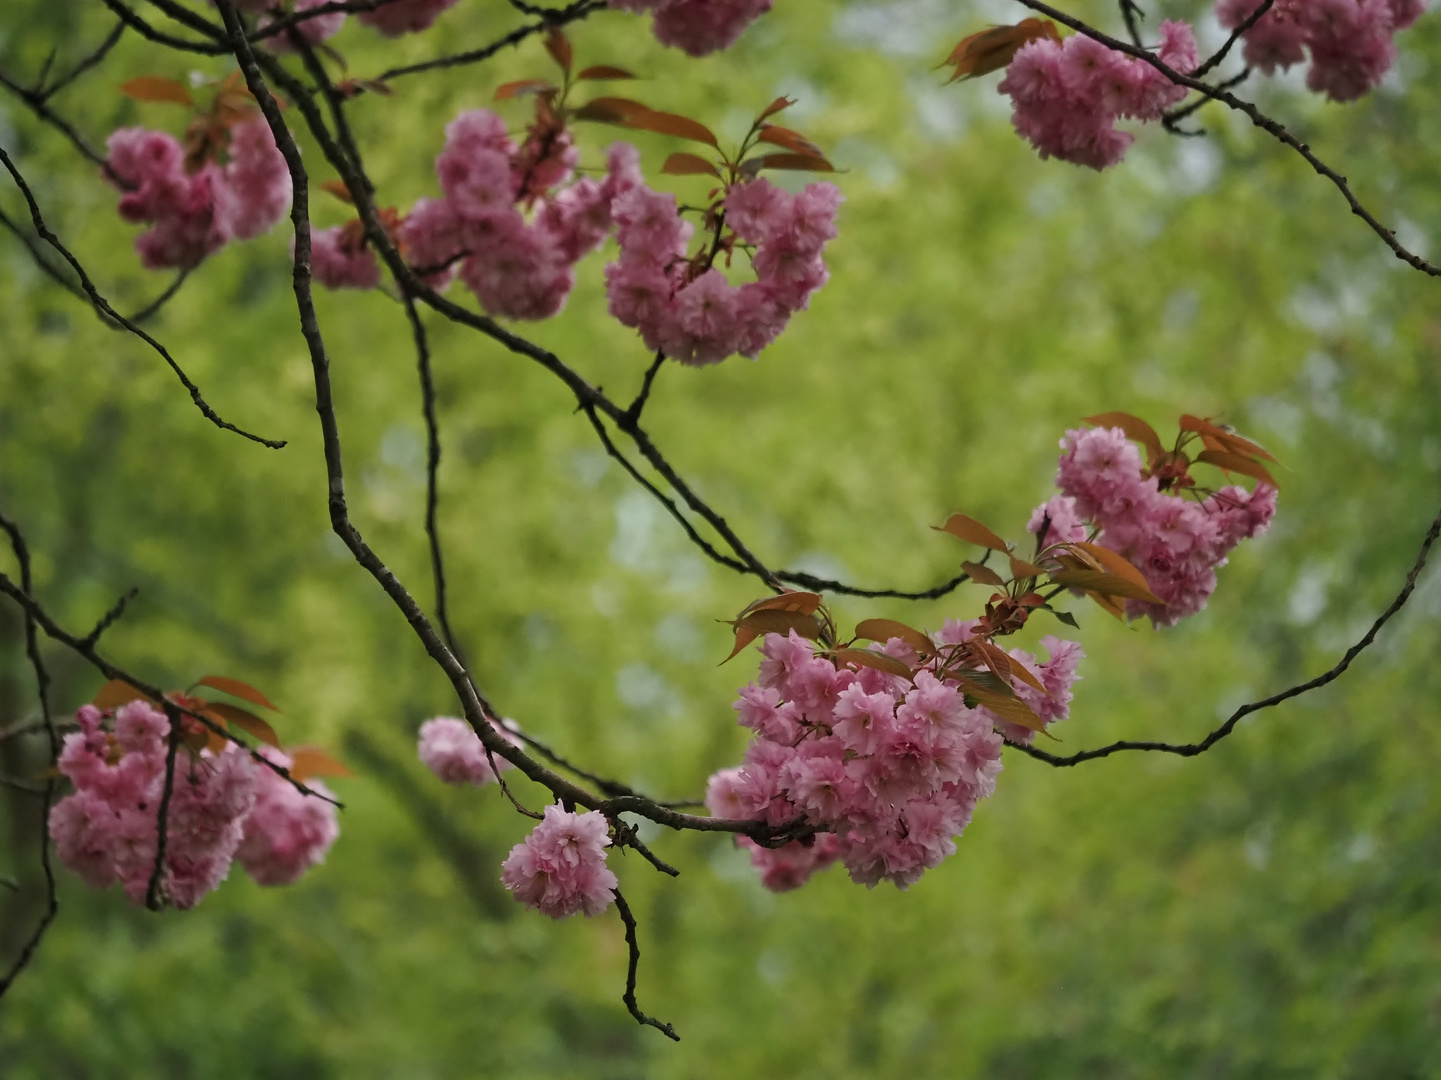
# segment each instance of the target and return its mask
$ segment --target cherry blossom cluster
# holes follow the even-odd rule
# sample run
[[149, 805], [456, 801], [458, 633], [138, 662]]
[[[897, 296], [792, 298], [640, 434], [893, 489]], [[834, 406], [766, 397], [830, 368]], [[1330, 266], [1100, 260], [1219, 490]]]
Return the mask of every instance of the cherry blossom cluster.
[[843, 196], [832, 183], [812, 183], [795, 196], [759, 177], [732, 187], [724, 199], [724, 223], [742, 243], [754, 245], [751, 264], [759, 280], [735, 287], [713, 264], [714, 247], [692, 259], [686, 254], [693, 227], [679, 216], [675, 196], [637, 184], [617, 199], [613, 207], [621, 258], [605, 268], [610, 311], [622, 324], [637, 328], [648, 347], [690, 365], [712, 364], [738, 353], [753, 358], [785, 328], [791, 315], [807, 306], [810, 296], [829, 279], [822, 251], [836, 234], [835, 215]]
[[734, 43], [753, 21], [771, 9], [774, 0], [610, 0], [610, 6], [639, 13], [653, 12], [653, 32], [659, 41], [697, 57], [727, 48]]
[[1165, 602], [1160, 605], [1134, 599], [1124, 601], [1127, 616], [1148, 616], [1156, 627], [1169, 626], [1203, 608], [1216, 586], [1216, 569], [1225, 564], [1227, 554], [1244, 539], [1264, 534], [1276, 509], [1277, 488], [1261, 482], [1250, 492], [1240, 486], [1227, 486], [1201, 499], [1161, 490], [1158, 478], [1144, 470], [1139, 450], [1119, 427], [1068, 431], [1061, 443], [1062, 452], [1056, 482], [1062, 493], [1036, 509], [1027, 528], [1036, 534], [1045, 528], [1044, 544], [1086, 540], [1092, 526], [1100, 530], [1096, 541], [1124, 556], [1143, 573], [1150, 591]]
[[[1271, 9], [1243, 34], [1245, 63], [1270, 74], [1303, 62], [1309, 50], [1311, 63], [1306, 80], [1308, 88], [1339, 102], [1356, 100], [1375, 87], [1396, 60], [1395, 33], [1410, 27], [1425, 10], [1424, 0], [1276, 0]], [[1234, 31], [1259, 8], [1259, 0], [1219, 0], [1215, 14], [1223, 27]]]
[[[407, 217], [394, 223], [394, 234], [409, 263], [431, 287], [446, 288], [457, 273], [491, 315], [536, 321], [558, 314], [574, 284], [574, 264], [603, 242], [611, 226], [611, 204], [616, 197], [641, 181], [637, 151], [624, 143], [612, 147], [605, 179], [573, 178], [578, 154], [569, 131], [538, 125], [519, 146], [509, 137], [502, 119], [486, 109], [462, 113], [446, 127], [446, 142], [435, 164], [444, 199], [421, 199]], [[312, 268], [317, 280], [330, 287], [370, 288], [379, 283], [379, 268], [356, 223], [316, 232], [313, 238]]]
[[[1052, 157], [1100, 170], [1121, 161], [1135, 136], [1114, 126], [1121, 117], [1154, 122], [1189, 93], [1145, 62], [1116, 51], [1084, 35], [1075, 35], [1060, 42], [1047, 38], [1030, 41], [1016, 52], [998, 89], [1012, 99], [1014, 128], [1038, 150], [1042, 159]], [[1161, 24], [1158, 58], [1176, 71], [1188, 73], [1198, 66], [1197, 46], [1189, 24], [1169, 20]]]
[[606, 848], [611, 844], [608, 821], [600, 812], [573, 813], [558, 804], [545, 807], [543, 818], [522, 843], [515, 846], [502, 865], [502, 883], [523, 903], [557, 919], [580, 913], [593, 916], [605, 911], [613, 901], [618, 880], [606, 864]]
[[106, 177], [123, 192], [118, 209], [124, 220], [153, 225], [136, 239], [135, 246], [146, 268], [191, 268], [233, 239], [249, 239], [264, 233], [286, 213], [292, 196], [289, 171], [265, 120], [258, 114], [229, 128], [229, 162], [208, 161], [192, 172], [186, 168], [186, 153], [180, 142], [167, 133], [134, 127], [115, 130], [107, 141]]
[[[914, 668], [911, 679], [867, 666], [854, 671], [817, 652], [817, 645], [794, 633], [765, 635], [758, 681], [743, 688], [735, 704], [740, 724], [755, 732], [741, 766], [716, 773], [709, 781], [705, 802], [713, 815], [778, 825], [801, 821], [821, 832], [772, 850], [740, 837], [765, 886], [778, 892], [802, 885], [810, 875], [840, 858], [854, 881], [870, 886], [887, 879], [904, 890], [951, 854], [978, 801], [994, 792], [1004, 735], [1031, 734], [981, 708], [967, 706], [962, 688], [935, 656], [923, 663], [904, 641], [894, 637], [880, 650]], [[1010, 655], [1030, 665], [1050, 692], [1049, 696], [1027, 687], [1028, 700], [1047, 721], [1067, 717], [1081, 649], [1075, 643], [1046, 638], [1051, 658], [1042, 664], [1018, 650]], [[977, 623], [951, 621], [934, 638], [938, 646], [955, 645], [969, 640]]]
[[[428, 29], [443, 12], [456, 4], [459, 0], [390, 0], [373, 9], [357, 13], [357, 20], [388, 37], [395, 37]], [[312, 47], [338, 33], [348, 19], [346, 11], [332, 11], [306, 18], [284, 32], [279, 32], [263, 40], [275, 52], [295, 51], [293, 35]], [[295, 0], [292, 5], [282, 5], [275, 0], [236, 0], [236, 8], [260, 15], [258, 26], [263, 28], [275, 21], [273, 12], [285, 6], [297, 13], [303, 13], [321, 6], [331, 0]]]
[[[488, 753], [477, 734], [465, 720], [447, 717], [436, 717], [424, 722], [419, 729], [418, 757], [440, 780], [449, 784], [479, 786], [496, 780], [496, 770], [505, 771], [513, 766], [503, 758]], [[508, 740], [516, 742], [515, 737], [509, 732], [497, 729]]]
[[[304, 794], [266, 768], [257, 766], [246, 752], [227, 742], [221, 752], [181, 750], [177, 753], [167, 819], [161, 892], [176, 908], [189, 909], [224, 880], [234, 859], [262, 885], [288, 884], [322, 859], [338, 834], [334, 804]], [[103, 888], [119, 881], [130, 900], [144, 903], [157, 856], [158, 818], [165, 780], [169, 723], [165, 715], [148, 702], [135, 701], [118, 708], [108, 731], [101, 710], [87, 704], [75, 714], [80, 730], [67, 736], [57, 767], [76, 789], [52, 808], [48, 827], [61, 861], [92, 887]], [[280, 752], [262, 751], [273, 763], [288, 767], [289, 759]], [[310, 787], [329, 797], [324, 785], [313, 781]]]

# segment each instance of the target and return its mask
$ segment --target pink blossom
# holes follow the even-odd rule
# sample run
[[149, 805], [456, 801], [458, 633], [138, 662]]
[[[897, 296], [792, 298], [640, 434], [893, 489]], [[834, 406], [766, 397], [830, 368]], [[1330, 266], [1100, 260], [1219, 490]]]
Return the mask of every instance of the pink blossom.
[[371, 27], [386, 37], [395, 37], [408, 33], [419, 32], [429, 28], [441, 13], [453, 6], [459, 0], [391, 0], [393, 1], [373, 10], [357, 13], [357, 19], [363, 24]]
[[768, 889], [775, 892], [789, 891], [802, 885], [815, 873], [832, 864], [841, 855], [841, 840], [831, 833], [819, 833], [805, 841], [794, 841], [775, 848], [763, 847], [748, 838], [740, 837], [737, 842], [741, 847], [750, 851], [750, 862], [760, 875], [761, 883]]
[[[267, 886], [292, 884], [309, 868], [322, 862], [339, 833], [336, 807], [319, 796], [333, 797], [323, 782], [312, 780], [306, 784], [318, 794], [307, 795], [281, 776], [262, 766], [256, 769], [256, 796], [254, 805], [244, 822], [242, 838], [234, 856], [257, 883]], [[259, 751], [267, 760], [288, 769], [292, 761], [288, 755], [267, 747]]]
[[286, 161], [276, 145], [272, 132], [264, 117], [258, 115], [235, 126], [230, 131], [229, 162], [222, 172], [231, 196], [227, 207], [226, 228], [237, 239], [250, 239], [267, 231], [285, 214], [291, 203], [291, 179]]
[[610, 0], [610, 6], [639, 13], [650, 10], [654, 13], [654, 34], [662, 43], [681, 49], [693, 56], [701, 56], [729, 47], [756, 18], [770, 10], [773, 0]]
[[329, 289], [353, 288], [358, 289], [376, 288], [381, 282], [381, 272], [374, 252], [365, 244], [363, 235], [350, 227], [333, 227], [313, 232], [311, 236], [311, 270], [315, 280]]
[[606, 848], [610, 843], [606, 818], [596, 810], [581, 814], [566, 811], [558, 804], [545, 807], [543, 818], [523, 842], [514, 847], [502, 866], [502, 883], [527, 905], [557, 919], [582, 912], [593, 917], [611, 905], [618, 882], [606, 865]]
[[398, 238], [405, 258], [426, 284], [438, 291], [447, 287], [456, 274], [460, 257], [466, 253], [461, 222], [449, 200], [421, 198], [399, 227]]
[[[514, 766], [499, 754], [488, 753], [480, 739], [468, 722], [457, 718], [437, 717], [424, 722], [419, 729], [418, 754], [421, 761], [443, 782], [454, 784], [482, 785], [496, 779], [494, 768], [504, 771]], [[508, 733], [501, 732], [512, 744], [516, 740]]]

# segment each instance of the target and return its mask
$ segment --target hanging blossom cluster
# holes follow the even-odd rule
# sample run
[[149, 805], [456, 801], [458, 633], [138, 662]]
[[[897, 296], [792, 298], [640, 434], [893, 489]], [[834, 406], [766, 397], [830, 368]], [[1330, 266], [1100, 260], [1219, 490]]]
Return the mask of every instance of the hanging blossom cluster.
[[232, 240], [252, 239], [270, 229], [288, 210], [291, 198], [291, 178], [266, 121], [258, 114], [229, 127], [228, 162], [187, 160], [186, 150], [171, 134], [134, 127], [118, 129], [107, 140], [106, 178], [123, 192], [118, 212], [126, 221], [150, 223], [152, 227], [137, 238], [134, 245], [145, 267], [190, 269]]
[[661, 43], [680, 49], [695, 58], [728, 48], [734, 43], [751, 23], [771, 9], [774, 0], [609, 0], [611, 7], [639, 13], [653, 12], [653, 32]]
[[[1023, 45], [1015, 54], [998, 89], [1012, 99], [1014, 128], [1038, 150], [1042, 159], [1052, 157], [1100, 170], [1121, 161], [1135, 136], [1115, 127], [1121, 117], [1154, 122], [1189, 93], [1145, 62], [1116, 51], [1082, 34], [1058, 41], [1046, 36]], [[1178, 72], [1189, 73], [1199, 65], [1197, 46], [1189, 24], [1168, 20], [1161, 25], [1158, 59]]]
[[[1424, 0], [1276, 0], [1271, 9], [1243, 34], [1245, 63], [1268, 74], [1303, 62], [1309, 51], [1311, 63], [1306, 80], [1308, 88], [1341, 103], [1356, 100], [1378, 85], [1397, 57], [1393, 34], [1411, 26], [1425, 10]], [[1240, 27], [1257, 9], [1260, 0], [1220, 0], [1215, 11], [1222, 26], [1230, 31]]]
[[[1015, 728], [982, 707], [968, 707], [960, 682], [946, 671], [945, 652], [923, 661], [903, 639], [892, 638], [882, 652], [914, 668], [910, 679], [868, 666], [856, 671], [816, 653], [817, 646], [793, 631], [765, 635], [759, 679], [743, 689], [735, 704], [740, 724], [755, 732], [742, 765], [713, 775], [705, 800], [713, 815], [778, 825], [801, 820], [822, 832], [771, 850], [740, 837], [767, 888], [780, 891], [801, 886], [810, 875], [840, 858], [854, 881], [870, 886], [887, 879], [904, 890], [956, 850], [954, 840], [965, 828], [978, 801], [993, 793], [1001, 766], [1002, 735], [996, 727]], [[1065, 719], [1081, 650], [1075, 643], [1046, 638], [1052, 659], [1032, 668], [1053, 694], [1038, 694], [1048, 720]], [[940, 647], [969, 641], [976, 624], [949, 621], [934, 640]], [[1034, 664], [1034, 657], [1018, 652], [1011, 655]]]
[[[457, 274], [491, 315], [536, 321], [558, 314], [574, 284], [574, 265], [603, 242], [611, 226], [611, 204], [621, 194], [641, 182], [637, 152], [625, 143], [612, 146], [605, 179], [573, 178], [577, 155], [570, 132], [552, 127], [535, 127], [519, 146], [509, 137], [502, 119], [486, 109], [462, 113], [446, 127], [446, 142], [435, 164], [444, 199], [422, 199], [402, 221], [392, 215], [389, 225], [407, 261], [432, 288], [446, 288]], [[372, 288], [380, 282], [379, 266], [357, 222], [313, 234], [312, 268], [317, 280], [330, 288]]]
[[1156, 627], [1168, 626], [1203, 609], [1217, 584], [1215, 571], [1241, 541], [1265, 533], [1276, 509], [1277, 489], [1263, 481], [1252, 491], [1229, 485], [1199, 500], [1188, 496], [1189, 486], [1160, 487], [1168, 480], [1165, 469], [1145, 469], [1138, 448], [1118, 426], [1068, 431], [1061, 443], [1062, 451], [1056, 482], [1062, 493], [1035, 510], [1027, 527], [1035, 534], [1045, 529], [1044, 543], [1084, 540], [1094, 528], [1100, 529], [1097, 542], [1123, 556], [1143, 573], [1151, 592], [1164, 603], [1156, 604], [1132, 598], [1125, 600], [1125, 613], [1129, 618], [1148, 616]]
[[823, 257], [824, 246], [837, 235], [835, 216], [843, 196], [832, 183], [811, 183], [795, 196], [760, 177], [732, 186], [723, 201], [723, 223], [734, 234], [730, 241], [753, 245], [751, 264], [758, 280], [735, 287], [713, 266], [716, 244], [702, 249], [694, 259], [687, 256], [693, 226], [679, 216], [675, 197], [638, 184], [613, 204], [621, 259], [605, 267], [610, 313], [625, 325], [637, 328], [647, 346], [685, 364], [698, 365], [716, 363], [735, 353], [753, 358], [779, 335], [795, 312], [803, 309], [829, 276]]
[[543, 818], [522, 843], [515, 846], [502, 865], [502, 883], [523, 903], [557, 919], [581, 913], [591, 916], [599, 914], [612, 904], [618, 880], [606, 864], [606, 848], [611, 844], [607, 819], [597, 811], [582, 813], [569, 812], [559, 804], [545, 807]]
[[[371, 10], [356, 13], [358, 21], [376, 30], [387, 38], [428, 29], [443, 12], [456, 4], [459, 0], [393, 0]], [[337, 34], [347, 21], [348, 13], [342, 10], [322, 13], [303, 19], [287, 30], [263, 39], [263, 43], [275, 52], [292, 52], [297, 48], [291, 35], [300, 39], [305, 45], [313, 47]], [[260, 15], [257, 26], [262, 29], [276, 21], [272, 13], [279, 5], [273, 0], [236, 0], [237, 9]], [[326, 4], [331, 0], [295, 0], [290, 6], [294, 13], [302, 14]]]
[[[321, 798], [305, 795], [266, 768], [257, 767], [246, 752], [227, 742], [219, 753], [178, 751], [168, 812], [161, 892], [175, 907], [187, 910], [226, 879], [232, 862], [237, 861], [262, 885], [288, 884], [322, 859], [338, 834], [335, 807]], [[52, 808], [48, 828], [60, 860], [92, 887], [104, 888], [118, 881], [131, 901], [144, 903], [157, 856], [159, 811], [165, 779], [169, 723], [165, 715], [148, 702], [135, 700], [116, 709], [110, 731], [105, 729], [106, 715], [90, 704], [75, 714], [80, 730], [67, 736], [57, 767], [76, 789]], [[289, 765], [289, 758], [278, 752], [261, 751], [276, 764]], [[313, 789], [329, 797], [322, 783], [312, 782]]]

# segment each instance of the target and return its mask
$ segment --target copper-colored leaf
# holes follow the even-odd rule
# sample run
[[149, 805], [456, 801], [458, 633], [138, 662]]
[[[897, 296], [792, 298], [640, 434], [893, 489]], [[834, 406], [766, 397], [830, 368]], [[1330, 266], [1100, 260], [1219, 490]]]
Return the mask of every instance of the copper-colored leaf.
[[223, 752], [228, 741], [224, 734], [211, 730], [207, 730], [205, 748], [210, 751], [212, 755], [217, 755]]
[[195, 103], [188, 87], [180, 81], [156, 76], [141, 76], [130, 80], [120, 85], [119, 89], [121, 93], [133, 99], [148, 102], [171, 103], [193, 107]]
[[1131, 598], [1157, 604], [1165, 603], [1143, 585], [1139, 585], [1127, 579], [1105, 571], [1066, 570], [1051, 574], [1051, 581], [1055, 584], [1110, 596]]
[[115, 679], [106, 682], [97, 693], [92, 701], [93, 706], [102, 710], [111, 710], [135, 700], [151, 700], [149, 696], [123, 680]]
[[872, 668], [908, 679], [912, 677], [911, 669], [902, 661], [886, 654], [864, 649], [843, 648], [835, 651], [834, 656], [841, 663]]
[[342, 180], [330, 179], [322, 182], [318, 185], [320, 189], [347, 204], [353, 204], [353, 199], [347, 186]]
[[1272, 475], [1264, 466], [1248, 457], [1239, 454], [1222, 451], [1206, 450], [1197, 455], [1196, 461], [1212, 465], [1229, 472], [1236, 472], [1261, 480], [1274, 487], [1280, 488]]
[[735, 642], [731, 652], [722, 663], [730, 660], [755, 639], [769, 633], [788, 634], [792, 629], [803, 637], [814, 640], [820, 634], [820, 623], [808, 612], [771, 609], [761, 609], [744, 614], [731, 624], [735, 631]]
[[1160, 438], [1152, 427], [1142, 419], [1123, 412], [1109, 412], [1083, 418], [1085, 422], [1098, 427], [1120, 428], [1128, 438], [1145, 446], [1149, 463], [1154, 463], [1164, 452]]
[[622, 98], [602, 97], [589, 102], [574, 113], [574, 118], [614, 124], [633, 129], [650, 131], [700, 141], [718, 148], [718, 140], [708, 128], [694, 120], [674, 114], [653, 110], [641, 103]]
[[505, 100], [545, 91], [553, 91], [557, 89], [554, 85], [543, 79], [524, 79], [503, 84], [495, 90], [495, 100]]
[[796, 100], [784, 95], [775, 99], [759, 116], [759, 120], [763, 120], [792, 106], [796, 103]]
[[1124, 622], [1125, 618], [1124, 604], [1116, 597], [1095, 592], [1087, 592], [1086, 595], [1118, 620]]
[[258, 690], [248, 684], [236, 679], [211, 675], [198, 680], [197, 685], [206, 686], [274, 711], [278, 711], [277, 707]]
[[823, 158], [824, 155], [820, 148], [796, 131], [776, 125], [764, 124], [758, 136], [759, 141], [777, 145], [802, 154]]
[[997, 588], [1004, 587], [1005, 581], [997, 572], [982, 564], [965, 560], [961, 565], [962, 570], [975, 582]]
[[289, 770], [292, 778], [302, 783], [313, 777], [350, 777], [354, 774], [342, 763], [323, 751], [312, 747], [297, 747], [287, 751], [292, 763]]
[[573, 57], [573, 51], [570, 43], [562, 30], [557, 26], [550, 26], [545, 41], [545, 47], [547, 51], [560, 67], [568, 74], [571, 68]]
[[575, 119], [589, 120], [626, 126], [626, 121], [629, 116], [650, 111], [648, 106], [632, 100], [618, 97], [599, 97], [582, 106], [572, 114]]
[[624, 69], [607, 65], [596, 65], [585, 68], [575, 76], [576, 80], [629, 80], [637, 78], [634, 74]]
[[816, 593], [789, 590], [779, 594], [758, 600], [747, 606], [742, 613], [742, 617], [754, 612], [768, 610], [791, 611], [808, 615], [818, 610], [823, 601], [823, 597]]
[[934, 655], [937, 647], [928, 636], [922, 632], [896, 620], [884, 619], [869, 619], [858, 623], [855, 629], [855, 637], [884, 643], [892, 638], [899, 638], [920, 655]]
[[266, 744], [279, 749], [281, 744], [275, 731], [265, 720], [246, 710], [222, 702], [208, 702], [204, 714], [228, 722], [250, 734]]
[[1105, 570], [1115, 575], [1126, 579], [1143, 588], [1148, 588], [1148, 584], [1142, 571], [1123, 556], [1112, 550], [1096, 544], [1087, 542], [1075, 542], [1069, 547], [1082, 551], [1088, 555]]
[[1046, 598], [1038, 592], [1029, 592], [1016, 599], [1016, 603], [1025, 608], [1031, 608], [1044, 607], [1046, 603]]
[[1045, 573], [1044, 569], [1024, 560], [1011, 555], [1009, 560], [1012, 577], [1016, 579], [1040, 576]]
[[951, 81], [976, 77], [1006, 67], [1022, 46], [1031, 41], [1047, 38], [1059, 42], [1059, 34], [1054, 23], [1036, 18], [1028, 18], [1017, 24], [995, 26], [963, 39], [955, 48], [944, 63], [955, 68]]
[[669, 155], [660, 172], [667, 174], [680, 175], [702, 174], [720, 178], [720, 172], [714, 164], [694, 154], [680, 152]]
[[1207, 420], [1184, 414], [1180, 419], [1179, 427], [1183, 431], [1190, 431], [1210, 437], [1232, 452], [1248, 456], [1257, 456], [1274, 463], [1278, 463], [1276, 458], [1259, 445]]
[[1008, 553], [1009, 549], [1005, 541], [983, 524], [963, 514], [954, 514], [949, 517], [944, 525], [937, 528], [966, 542]]
[[996, 716], [1035, 731], [1043, 731], [1046, 723], [1020, 698], [995, 691], [983, 685], [975, 678], [969, 675], [961, 675], [959, 680], [965, 693]]
[[993, 644], [977, 638], [974, 642], [975, 650], [988, 668], [1004, 681], [1009, 682], [1012, 674], [1012, 664], [1011, 659], [1006, 652]]
[[805, 153], [775, 153], [751, 159], [747, 162], [748, 170], [753, 174], [763, 169], [797, 171], [834, 172], [834, 166], [822, 156]]
[[181, 739], [181, 743], [193, 754], [198, 754], [209, 746], [213, 733], [203, 727], [196, 730], [192, 730]]

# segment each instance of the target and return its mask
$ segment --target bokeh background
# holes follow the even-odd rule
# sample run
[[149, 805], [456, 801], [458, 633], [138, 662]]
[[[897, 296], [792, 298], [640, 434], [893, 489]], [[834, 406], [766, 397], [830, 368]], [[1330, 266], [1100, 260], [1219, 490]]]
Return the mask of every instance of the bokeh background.
[[[340, 838], [326, 863], [290, 889], [262, 890], [240, 872], [190, 913], [149, 914], [61, 872], [61, 915], [29, 970], [0, 1007], [0, 1072], [9, 1080], [227, 1078], [1169, 1077], [1428, 1077], [1441, 1070], [1441, 830], [1437, 580], [1433, 573], [1375, 647], [1335, 686], [1252, 718], [1200, 760], [1130, 754], [1062, 771], [1015, 754], [952, 858], [908, 892], [855, 887], [837, 867], [790, 895], [766, 894], [726, 837], [646, 833], [683, 875], [664, 880], [634, 855], [612, 858], [642, 925], [641, 1004], [679, 1028], [679, 1045], [635, 1025], [620, 1003], [626, 955], [617, 916], [555, 924], [520, 908], [498, 887], [498, 860], [528, 829], [495, 790], [445, 789], [414, 760], [417, 724], [456, 705], [399, 615], [330, 534], [309, 369], [292, 310], [287, 226], [207, 260], [152, 327], [226, 418], [291, 444], [272, 452], [211, 427], [144, 344], [110, 330], [38, 271], [14, 237], [0, 236], [0, 505], [30, 536], [43, 601], [83, 630], [129, 586], [141, 595], [104, 644], [116, 661], [169, 686], [215, 671], [251, 680], [282, 704], [281, 737], [330, 747], [352, 765]], [[1125, 163], [1103, 175], [1040, 159], [1012, 133], [996, 76], [948, 87], [934, 67], [964, 33], [1026, 14], [1017, 6], [920, 0], [783, 1], [729, 53], [695, 62], [659, 46], [636, 16], [606, 12], [571, 32], [581, 62], [621, 64], [647, 77], [625, 91], [735, 135], [778, 93], [799, 99], [786, 119], [833, 153], [846, 199], [829, 284], [760, 361], [662, 372], [646, 420], [674, 462], [771, 564], [836, 574], [858, 584], [922, 588], [954, 574], [961, 550], [927, 527], [962, 509], [1014, 538], [1050, 488], [1059, 435], [1085, 415], [1118, 408], [1145, 416], [1168, 438], [1179, 412], [1222, 417], [1271, 447], [1287, 466], [1275, 528], [1237, 553], [1205, 613], [1161, 634], [1079, 609], [1087, 660], [1061, 750], [1130, 737], [1194, 740], [1233, 708], [1328, 668], [1399, 588], [1441, 490], [1438, 285], [1394, 260], [1327, 184], [1240, 117], [1205, 109], [1199, 139], [1143, 131]], [[761, 590], [707, 560], [611, 461], [556, 379], [486, 339], [431, 318], [443, 430], [442, 513], [455, 621], [481, 685], [506, 713], [574, 758], [664, 798], [692, 797], [745, 746], [728, 704], [755, 669], [749, 654], [724, 665], [728, 618]], [[423, 427], [404, 309], [384, 295], [323, 294], [354, 518], [381, 555], [427, 603]], [[1400, 63], [1379, 92], [1348, 108], [1321, 103], [1294, 76], [1249, 87], [1423, 254], [1441, 229], [1441, 27], [1430, 15], [1403, 37]], [[550, 63], [535, 40], [485, 66], [409, 79], [352, 107], [384, 203], [436, 194], [432, 166], [446, 120]], [[139, 308], [170, 280], [140, 270], [112, 188], [12, 99], [0, 99], [0, 133], [63, 234], [121, 310]], [[525, 330], [621, 399], [637, 387], [648, 355], [604, 310], [600, 256], [590, 257], [563, 315]], [[128, 101], [115, 88], [137, 74], [223, 76], [226, 63], [167, 53], [128, 35], [111, 59], [55, 101], [96, 142], [122, 123], [180, 129], [180, 110]], [[110, 29], [101, 4], [10, 0], [0, 14], [0, 64], [28, 78], [54, 47], [63, 66]], [[494, 39], [520, 18], [500, 0], [464, 0], [429, 34], [388, 44], [354, 24], [333, 41], [356, 75]], [[0, 954], [8, 960], [39, 912], [33, 805], [0, 790]], [[34, 710], [15, 610], [0, 607], [0, 726]], [[973, 614], [985, 595], [974, 588], [930, 604], [836, 600], [841, 620], [888, 615], [926, 626]], [[100, 678], [52, 649], [62, 709], [88, 701]], [[4, 773], [41, 770], [41, 746], [0, 745]], [[1170, 2], [1146, 16], [1194, 16], [1212, 44], [1220, 35], [1202, 7]], [[680, 144], [638, 133], [649, 174]], [[582, 131], [584, 161], [598, 164], [614, 130]], [[687, 200], [705, 195], [699, 178], [655, 178]], [[320, 224], [343, 222], [344, 206], [317, 195]], [[1116, 28], [1115, 8], [1085, 3], [1073, 9]]]

